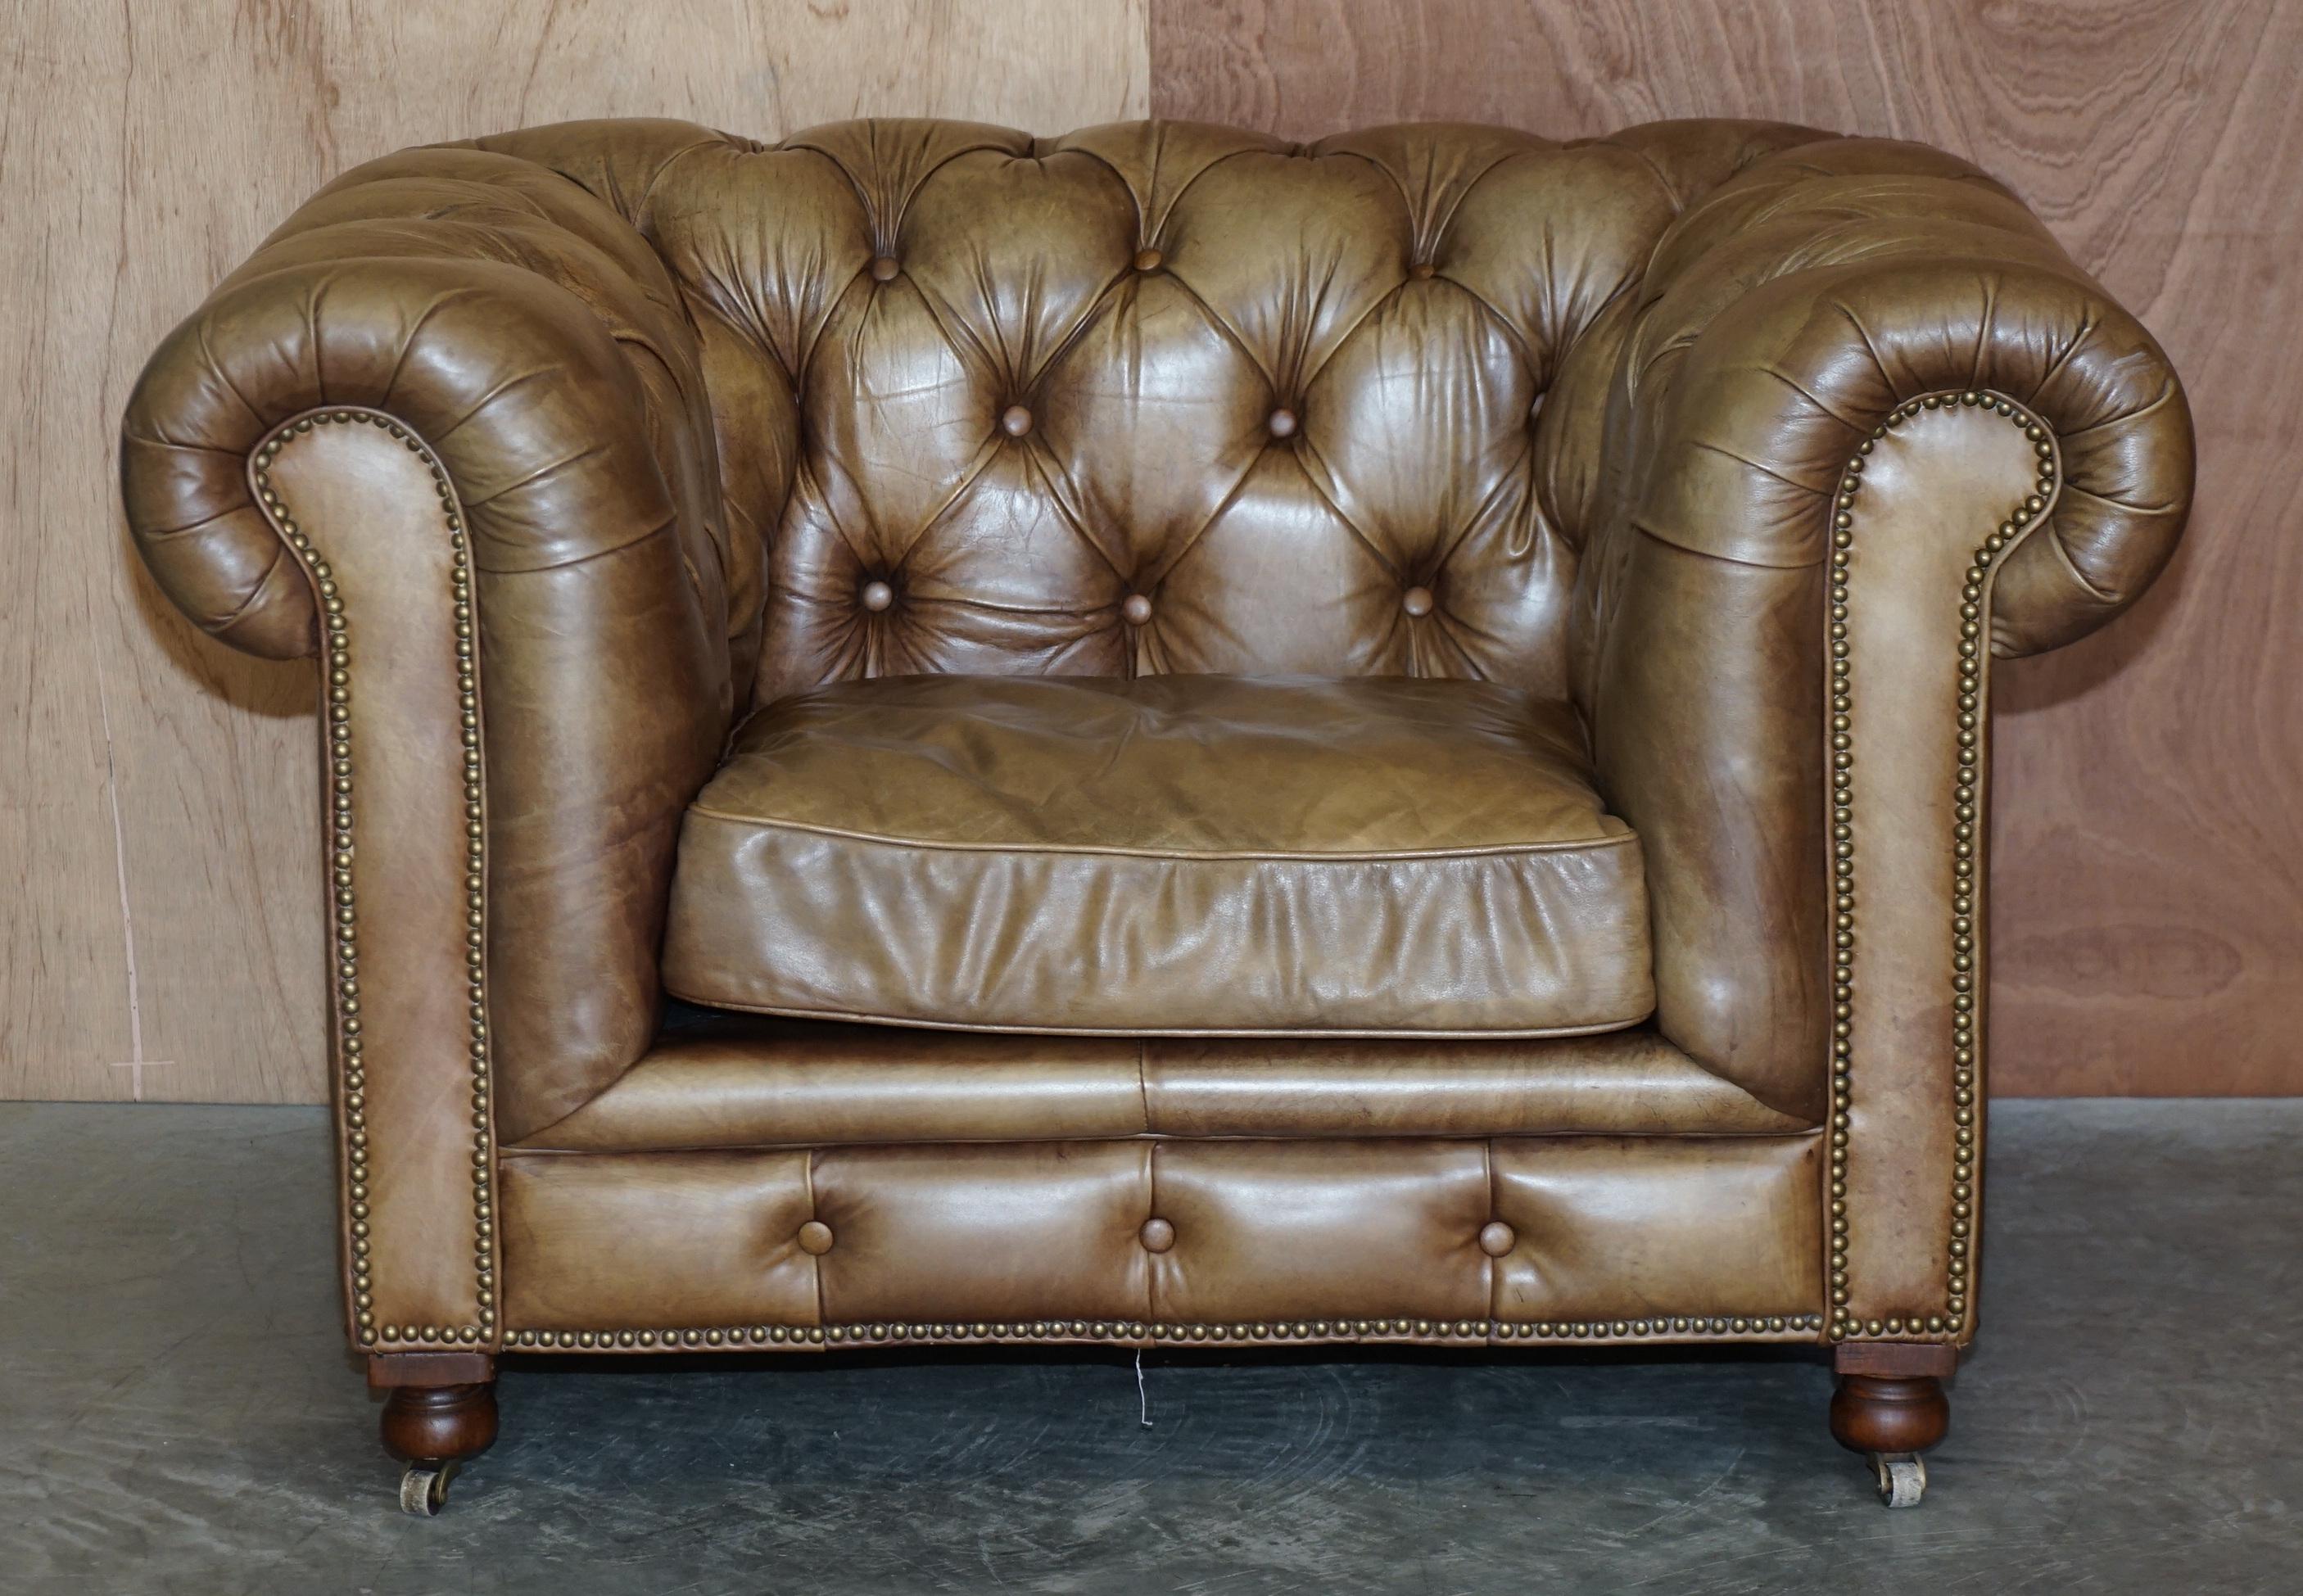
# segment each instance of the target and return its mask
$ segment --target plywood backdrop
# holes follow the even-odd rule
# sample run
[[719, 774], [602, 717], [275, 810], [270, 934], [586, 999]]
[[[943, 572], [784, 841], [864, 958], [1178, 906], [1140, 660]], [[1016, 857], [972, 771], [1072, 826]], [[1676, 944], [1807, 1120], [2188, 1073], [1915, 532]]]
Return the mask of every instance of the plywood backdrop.
[[1243, 122], [1301, 138], [1357, 123], [1443, 117], [1499, 121], [1565, 138], [1657, 117], [1761, 116], [1939, 143], [2011, 181], [2088, 270], [2154, 330], [2189, 383], [2199, 433], [2201, 493], [2184, 552], [2138, 610], [2078, 646], [1999, 671], [1993, 874], [1993, 1086], [2001, 1093], [2303, 1093], [2303, 4], [2266, 0], [1160, 0], [1152, 12], [1154, 114]]
[[1667, 115], [1765, 115], [1942, 143], [2011, 179], [2086, 265], [2159, 334], [2190, 383], [2202, 437], [2202, 498], [2186, 553], [2135, 615], [2074, 649], [2002, 671], [1995, 918], [1995, 1085], [2000, 1092], [2303, 1092], [2303, 122], [2290, 107], [2303, 55], [2303, 5], [2261, 0], [657, 0], [645, 6], [583, 0], [160, 0], [122, 8], [15, 0], [1, 63], [0, 399], [8, 521], [0, 547], [0, 1096], [309, 1100], [321, 1095], [314, 776], [307, 669], [249, 662], [193, 637], [140, 578], [112, 504], [111, 435], [128, 385], [150, 344], [308, 191], [348, 165], [406, 144], [579, 114], [672, 114], [763, 136], [863, 110], [969, 115], [1048, 131], [1149, 112], [1243, 122], [1297, 136], [1418, 116], [1491, 120], [1567, 137]]
[[7, 511], [0, 550], [0, 1097], [316, 1101], [324, 1095], [313, 689], [309, 665], [256, 663], [198, 638], [156, 594], [126, 547], [114, 491], [114, 433], [130, 386], [152, 345], [312, 190], [347, 166], [408, 145], [581, 115], [671, 114], [763, 137], [867, 111], [965, 116], [1059, 129], [1146, 114], [1146, 22], [1139, 0], [1033, 0], [983, 6], [931, 0], [0, 0], [0, 456]]

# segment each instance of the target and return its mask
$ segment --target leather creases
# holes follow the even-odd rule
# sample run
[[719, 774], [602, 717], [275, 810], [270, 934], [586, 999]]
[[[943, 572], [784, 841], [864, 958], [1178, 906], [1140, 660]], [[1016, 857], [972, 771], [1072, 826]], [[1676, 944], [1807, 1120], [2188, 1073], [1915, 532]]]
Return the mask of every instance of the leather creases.
[[773, 1013], [993, 1030], [1128, 1034], [1540, 1034], [1612, 1029], [1644, 1019], [1653, 1001], [1639, 840], [1597, 801], [1573, 709], [1484, 683], [1184, 675], [1129, 680], [945, 676], [879, 680], [793, 696], [755, 714], [688, 816], [672, 895], [664, 963], [670, 990], [696, 1003]]

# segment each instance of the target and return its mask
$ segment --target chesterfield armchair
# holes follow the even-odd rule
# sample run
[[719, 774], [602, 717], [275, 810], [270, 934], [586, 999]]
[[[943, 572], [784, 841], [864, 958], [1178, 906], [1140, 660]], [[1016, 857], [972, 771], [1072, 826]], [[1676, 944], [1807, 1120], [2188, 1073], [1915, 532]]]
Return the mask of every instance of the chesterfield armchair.
[[2169, 559], [2194, 469], [2187, 403], [2163, 352], [2002, 184], [1946, 153], [1784, 125], [1682, 121], [1565, 145], [1492, 127], [1396, 126], [1301, 146], [1213, 126], [1134, 122], [1051, 139], [954, 122], [861, 121], [764, 145], [674, 121], [592, 121], [407, 151], [352, 170], [313, 197], [158, 348], [125, 413], [122, 477], [131, 535], [158, 586], [203, 629], [257, 655], [316, 658], [344, 1311], [418, 1513], [494, 1434], [497, 1357], [1018, 1342], [1163, 1348], [1345, 1342], [1505, 1349], [1700, 1342], [1814, 1345], [1837, 1367], [1832, 1429], [1907, 1504], [1948, 1418], [1941, 1381], [1976, 1331], [1987, 1004], [1984, 897], [1990, 663], [2072, 641], [2129, 606]]

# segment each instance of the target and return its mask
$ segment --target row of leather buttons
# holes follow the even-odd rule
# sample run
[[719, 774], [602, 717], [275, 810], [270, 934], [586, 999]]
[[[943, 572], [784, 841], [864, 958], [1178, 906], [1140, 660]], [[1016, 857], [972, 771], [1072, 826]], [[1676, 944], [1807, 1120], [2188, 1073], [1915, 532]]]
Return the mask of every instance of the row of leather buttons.
[[[1033, 416], [1026, 407], [1018, 404], [1007, 407], [1000, 418], [1000, 426], [1009, 437], [1021, 438], [1029, 434], [1033, 425]], [[1299, 428], [1299, 420], [1291, 410], [1281, 408], [1274, 410], [1267, 418], [1267, 429], [1274, 438], [1285, 439], [1295, 435]]]
[[[1504, 1221], [1496, 1220], [1485, 1225], [1478, 1234], [1478, 1244], [1488, 1255], [1499, 1257], [1510, 1253], [1516, 1245], [1516, 1234], [1513, 1228]], [[1170, 1221], [1155, 1217], [1145, 1221], [1139, 1230], [1139, 1239], [1145, 1251], [1162, 1254], [1173, 1246], [1176, 1237], [1175, 1229]]]
[[[865, 583], [860, 590], [859, 597], [864, 609], [873, 612], [885, 612], [893, 604], [893, 588], [884, 580], [874, 579]], [[1142, 594], [1130, 594], [1121, 606], [1123, 617], [1132, 625], [1142, 626], [1149, 621], [1152, 612], [1150, 599]]]
[[[1008, 406], [1001, 414], [1000, 426], [1009, 437], [1021, 438], [1030, 433], [1034, 421], [1031, 410], [1020, 404]], [[1299, 428], [1296, 416], [1287, 408], [1276, 409], [1266, 421], [1271, 436], [1284, 439], [1294, 435]], [[899, 265], [892, 257], [875, 257], [869, 270], [875, 282], [889, 283], [900, 272]], [[1155, 248], [1140, 250], [1134, 262], [1137, 269], [1147, 273], [1158, 269], [1164, 257]]]
[[[887, 581], [875, 579], [866, 582], [859, 592], [860, 602], [865, 610], [874, 612], [885, 612], [893, 604], [893, 589]], [[1121, 604], [1121, 615], [1129, 625], [1140, 627], [1148, 623], [1153, 612], [1151, 599], [1143, 594], [1129, 594]], [[1429, 588], [1419, 586], [1408, 588], [1402, 599], [1403, 609], [1410, 617], [1421, 618], [1430, 613], [1433, 607], [1434, 598]]]
[[[900, 272], [900, 264], [892, 256], [879, 256], [871, 262], [870, 274], [875, 282], [883, 283], [892, 281]], [[1158, 271], [1164, 263], [1163, 252], [1155, 248], [1144, 248], [1134, 256], [1133, 266], [1137, 272], [1148, 274]], [[1417, 281], [1429, 281], [1435, 274], [1435, 267], [1430, 262], [1416, 262], [1409, 267], [1410, 275]]]
[[[1500, 1257], [1511, 1252], [1516, 1244], [1516, 1233], [1509, 1224], [1497, 1220], [1485, 1225], [1477, 1235], [1478, 1246], [1489, 1255]], [[1140, 1243], [1148, 1253], [1163, 1254], [1171, 1249], [1177, 1237], [1173, 1222], [1155, 1216], [1144, 1221], [1139, 1231]], [[798, 1246], [809, 1254], [820, 1256], [831, 1252], [835, 1241], [831, 1229], [820, 1220], [810, 1220], [802, 1225], [796, 1235]]]

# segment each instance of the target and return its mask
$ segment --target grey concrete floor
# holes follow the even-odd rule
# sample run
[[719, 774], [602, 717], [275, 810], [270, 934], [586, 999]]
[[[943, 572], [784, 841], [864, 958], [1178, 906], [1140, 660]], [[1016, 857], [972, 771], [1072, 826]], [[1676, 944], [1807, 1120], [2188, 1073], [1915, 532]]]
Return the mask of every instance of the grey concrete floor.
[[985, 1353], [731, 1364], [507, 1362], [502, 1442], [459, 1481], [443, 1518], [403, 1519], [373, 1432], [375, 1407], [339, 1339], [331, 1285], [328, 1153], [317, 1110], [0, 1106], [0, 1592], [480, 1593], [1038, 1592], [1133, 1593], [1601, 1592], [2303, 1592], [2303, 1280], [2294, 1235], [2303, 1202], [2303, 1102], [2006, 1103], [1994, 1109], [1982, 1342], [1962, 1370], [1925, 1507], [1890, 1514], [1824, 1431], [1829, 1373], [1810, 1353], [1616, 1354], [1147, 1355], [1148, 1429], [1126, 1355]]

